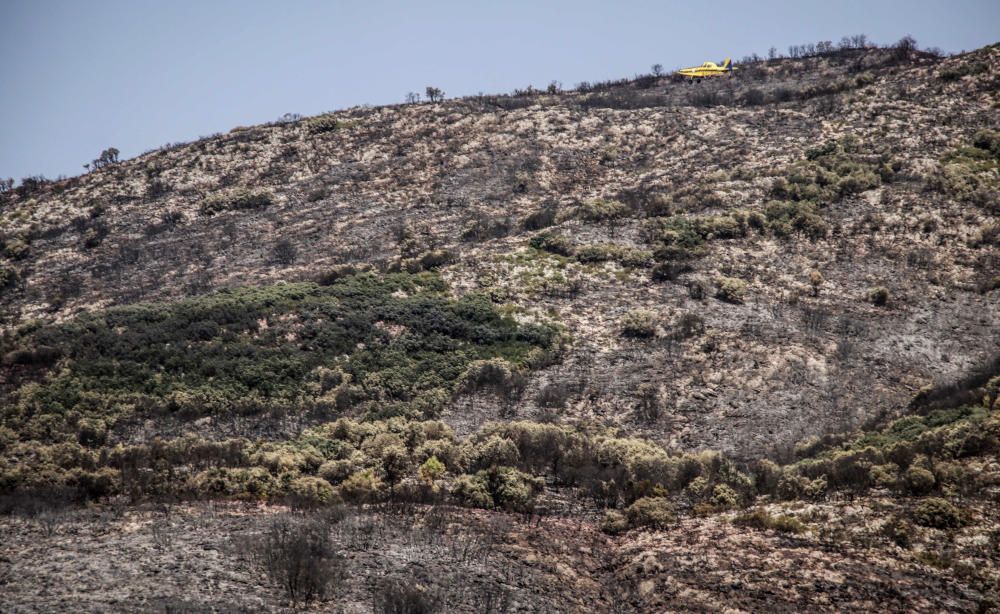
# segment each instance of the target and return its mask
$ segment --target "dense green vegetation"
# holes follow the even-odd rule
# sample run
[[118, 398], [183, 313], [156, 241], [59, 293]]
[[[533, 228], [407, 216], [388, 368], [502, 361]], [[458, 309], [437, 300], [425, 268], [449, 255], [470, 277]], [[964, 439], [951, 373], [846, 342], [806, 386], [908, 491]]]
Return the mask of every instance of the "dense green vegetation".
[[306, 283], [228, 290], [171, 304], [135, 305], [82, 316], [70, 322], [54, 325], [29, 324], [3, 339], [4, 361], [8, 369], [32, 369], [40, 374], [7, 395], [1, 422], [24, 440], [101, 442], [120, 419], [130, 415], [170, 414], [189, 419], [208, 415], [319, 410], [328, 415], [362, 403], [362, 409], [388, 414], [431, 415], [448, 399], [465, 370], [476, 361], [499, 357], [518, 370], [544, 361], [556, 335], [552, 327], [520, 325], [499, 315], [484, 296], [450, 299], [441, 280], [432, 274], [352, 275], [328, 286]]
[[889, 161], [880, 158], [876, 159], [864, 154], [860, 141], [853, 138], [845, 138], [839, 141], [831, 141], [819, 147], [806, 152], [806, 159], [798, 161], [782, 171], [782, 175], [776, 178], [772, 186], [773, 197], [783, 200], [816, 202], [822, 204], [835, 202], [846, 196], [878, 187], [884, 180], [891, 179], [898, 168]]
[[957, 148], [943, 158], [939, 172], [928, 178], [928, 187], [951, 195], [962, 201], [981, 207], [994, 214], [1000, 214], [1000, 206], [998, 198], [1000, 194], [1000, 132], [988, 130], [981, 130], [974, 135], [971, 146]]

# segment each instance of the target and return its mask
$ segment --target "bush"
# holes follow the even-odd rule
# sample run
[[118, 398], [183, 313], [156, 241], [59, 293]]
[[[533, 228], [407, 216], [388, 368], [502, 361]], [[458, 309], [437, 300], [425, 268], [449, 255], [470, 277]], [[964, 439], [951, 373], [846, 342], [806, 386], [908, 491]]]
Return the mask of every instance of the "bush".
[[920, 495], [930, 492], [935, 486], [935, 475], [930, 471], [921, 467], [912, 466], [902, 475], [902, 482], [905, 490], [911, 494]]
[[739, 496], [734, 489], [725, 484], [717, 484], [713, 490], [712, 503], [717, 507], [726, 509], [733, 508], [739, 505], [740, 500]]
[[663, 497], [643, 497], [638, 499], [627, 508], [626, 513], [630, 527], [644, 527], [656, 529], [664, 529], [673, 524], [675, 517], [673, 507], [669, 500]]
[[316, 117], [310, 118], [304, 122], [305, 129], [311, 134], [318, 134], [335, 131], [343, 126], [333, 115], [322, 115]]
[[492, 434], [483, 441], [475, 445], [469, 454], [469, 468], [473, 470], [485, 469], [493, 466], [516, 465], [520, 460], [520, 453], [513, 441], [498, 434]]
[[16, 287], [21, 282], [21, 274], [16, 268], [10, 267], [0, 266], [0, 290], [4, 290]]
[[544, 482], [541, 478], [537, 479], [512, 467], [492, 467], [486, 470], [478, 472], [476, 476], [483, 480], [492, 498], [494, 507], [508, 511], [527, 512], [531, 510], [535, 494], [543, 487]]
[[586, 221], [597, 222], [601, 222], [615, 220], [625, 216], [629, 213], [629, 207], [619, 201], [601, 200], [594, 200], [581, 204], [577, 209], [577, 217]]
[[742, 280], [729, 277], [721, 277], [716, 280], [716, 298], [726, 302], [737, 304], [742, 304], [744, 295], [746, 290], [746, 283]]
[[647, 266], [651, 263], [653, 256], [650, 251], [633, 249], [609, 243], [582, 246], [576, 250], [575, 256], [577, 260], [584, 263], [614, 261], [618, 262], [623, 266], [635, 268], [639, 268]]
[[959, 509], [944, 499], [936, 498], [929, 498], [922, 502], [913, 513], [913, 519], [916, 524], [927, 527], [939, 529], [958, 528], [965, 524], [963, 516]]
[[405, 270], [410, 273], [417, 273], [423, 271], [431, 271], [450, 263], [455, 260], [455, 254], [449, 250], [445, 249], [428, 250], [422, 253], [417, 258], [410, 258], [403, 261], [402, 265]]
[[815, 205], [807, 202], [770, 201], [765, 208], [764, 217], [768, 229], [778, 237], [786, 237], [798, 232], [814, 240], [824, 237], [828, 232], [828, 227], [825, 221], [817, 214]]
[[26, 259], [30, 251], [30, 244], [29, 240], [21, 236], [14, 237], [0, 240], [0, 244], [4, 255], [13, 260], [21, 260]]
[[884, 287], [876, 287], [869, 290], [868, 299], [874, 306], [884, 306], [888, 304], [890, 296], [889, 290]]
[[656, 331], [658, 324], [658, 318], [657, 314], [651, 311], [642, 309], [636, 309], [626, 313], [620, 320], [621, 334], [626, 337], [642, 339], [647, 339], [652, 338], [656, 335]]
[[293, 603], [325, 597], [331, 585], [342, 575], [342, 559], [333, 548], [328, 529], [324, 523], [314, 520], [294, 520], [287, 517], [280, 517], [273, 522], [262, 538], [257, 541], [253, 550], [254, 559], [272, 581], [282, 588]]
[[525, 230], [532, 231], [542, 230], [555, 224], [557, 219], [558, 209], [554, 204], [548, 206], [544, 206], [538, 210], [526, 216], [522, 222], [522, 225]]
[[489, 492], [485, 479], [477, 475], [464, 474], [457, 477], [454, 482], [451, 489], [451, 493], [459, 505], [485, 509], [492, 509], [494, 506], [493, 498]]
[[334, 489], [325, 479], [318, 477], [305, 476], [294, 479], [289, 488], [290, 494], [297, 505], [301, 507], [307, 507], [326, 504], [332, 501], [334, 497]]
[[480, 217], [469, 223], [462, 232], [462, 238], [464, 241], [475, 242], [506, 237], [511, 232], [512, 226], [512, 222], [511, 218], [502, 217], [496, 218], [484, 217]]
[[371, 469], [360, 471], [353, 474], [345, 480], [338, 486], [337, 491], [345, 501], [349, 501], [362, 503], [376, 500], [380, 495], [382, 486], [381, 482]]
[[600, 527], [601, 531], [610, 535], [619, 535], [628, 531], [629, 527], [629, 522], [627, 516], [616, 510], [607, 510], [602, 520]]
[[425, 482], [432, 483], [441, 477], [445, 471], [445, 466], [437, 457], [432, 455], [419, 467], [418, 471], [419, 475]]
[[274, 204], [274, 197], [270, 192], [262, 190], [254, 190], [239, 189], [210, 196], [202, 203], [200, 210], [203, 214], [210, 215], [232, 210], [251, 210], [264, 208]]
[[408, 581], [396, 578], [388, 578], [379, 583], [373, 593], [373, 611], [377, 614], [433, 614], [441, 609], [441, 599], [436, 595], [410, 580]]
[[569, 256], [573, 255], [575, 249], [573, 243], [567, 238], [561, 234], [545, 232], [533, 237], [529, 243], [533, 248], [563, 256]]
[[805, 531], [805, 525], [800, 521], [794, 517], [786, 515], [780, 515], [774, 516], [770, 514], [763, 507], [737, 516], [732, 522], [737, 525], [764, 530], [773, 530], [786, 533], [801, 533]]

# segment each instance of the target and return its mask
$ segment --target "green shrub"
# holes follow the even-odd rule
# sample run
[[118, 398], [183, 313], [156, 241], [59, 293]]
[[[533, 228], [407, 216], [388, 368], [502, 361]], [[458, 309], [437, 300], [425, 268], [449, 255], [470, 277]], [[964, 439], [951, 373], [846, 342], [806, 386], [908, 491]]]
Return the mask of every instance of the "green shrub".
[[585, 263], [615, 261], [626, 267], [639, 268], [647, 266], [652, 262], [653, 256], [652, 252], [644, 250], [633, 249], [613, 244], [601, 244], [581, 246], [575, 250], [575, 256], [578, 261]]
[[346, 501], [361, 503], [370, 502], [376, 500], [381, 496], [382, 488], [382, 483], [373, 471], [369, 469], [355, 473], [339, 484], [337, 488], [337, 493]]
[[732, 522], [737, 525], [754, 528], [762, 530], [773, 530], [785, 533], [793, 533], [797, 534], [805, 531], [805, 525], [795, 517], [787, 515], [772, 515], [762, 508], [756, 509], [736, 516]]
[[947, 66], [940, 69], [938, 75], [943, 81], [955, 81], [960, 79], [965, 76], [982, 74], [989, 71], [989, 65], [985, 62], [980, 61], [978, 62], [966, 62], [951, 66]]
[[740, 502], [739, 494], [729, 486], [725, 484], [717, 484], [713, 490], [712, 502], [716, 507], [727, 509], [737, 507]]
[[306, 130], [311, 134], [318, 134], [335, 131], [344, 126], [337, 118], [332, 115], [321, 115], [307, 119], [304, 123]]
[[30, 251], [30, 241], [26, 238], [22, 236], [14, 236], [14, 237], [2, 240], [0, 243], [4, 255], [13, 260], [21, 260], [26, 259]]
[[910, 466], [904, 473], [901, 479], [903, 486], [908, 493], [918, 495], [925, 494], [933, 490], [935, 483], [935, 476], [931, 471], [917, 466]]
[[519, 386], [519, 374], [514, 366], [503, 358], [492, 358], [471, 362], [458, 378], [455, 386], [457, 391], [465, 393], [472, 393], [482, 391], [489, 391], [501, 397], [509, 397]]
[[603, 200], [598, 199], [586, 202], [578, 206], [576, 213], [577, 217], [587, 221], [595, 222], [599, 222], [615, 220], [625, 216], [629, 213], [629, 209], [627, 205], [617, 201]]
[[477, 476], [483, 479], [492, 498], [495, 507], [509, 511], [527, 512], [531, 510], [534, 496], [543, 486], [545, 482], [541, 479], [537, 479], [512, 467], [499, 467], [495, 466], [477, 473]]
[[913, 511], [913, 519], [916, 524], [927, 527], [941, 529], [962, 527], [966, 523], [960, 510], [946, 500], [938, 498], [927, 498]]
[[659, 319], [656, 313], [643, 309], [635, 309], [626, 313], [620, 320], [621, 334], [626, 337], [641, 339], [647, 339], [655, 337]]
[[334, 497], [334, 490], [330, 483], [320, 477], [305, 476], [294, 479], [289, 488], [289, 492], [299, 505], [306, 506], [327, 504], [332, 501]]
[[255, 190], [238, 189], [230, 191], [211, 195], [202, 203], [200, 210], [203, 214], [210, 215], [233, 210], [251, 210], [264, 208], [274, 204], [274, 197], [270, 192], [262, 190]]
[[611, 535], [619, 535], [628, 531], [629, 527], [629, 521], [627, 517], [619, 511], [613, 510], [607, 510], [600, 525], [600, 530], [605, 533]]
[[906, 549], [910, 548], [915, 533], [914, 528], [911, 523], [895, 515], [885, 523], [882, 528], [881, 533], [898, 546]]
[[742, 280], [736, 278], [726, 277], [719, 277], [716, 281], [716, 298], [726, 302], [737, 304], [742, 304], [746, 289], [746, 283]]
[[451, 493], [458, 503], [463, 506], [490, 509], [494, 508], [494, 501], [488, 489], [486, 480], [484, 476], [478, 475], [463, 474], [457, 477], [454, 482], [451, 489]]
[[325, 461], [318, 469], [318, 475], [330, 484], [336, 485], [341, 483], [358, 470], [354, 461], [343, 459]]
[[[539, 363], [534, 349], [550, 348], [556, 336], [553, 328], [519, 324], [499, 313], [487, 298], [473, 294], [454, 301], [446, 296], [439, 277], [429, 274], [357, 275], [343, 277], [327, 287], [304, 283], [228, 290], [167, 304], [133, 305], [85, 314], [65, 322], [24, 329], [9, 338], [4, 362], [50, 367], [63, 358], [63, 368], [37, 384], [27, 385], [18, 393], [20, 402], [46, 408], [42, 413], [20, 411], [14, 403], [0, 404], [0, 419], [19, 431], [41, 415], [77, 411], [80, 419], [99, 420], [109, 425], [134, 412], [148, 418], [162, 412], [189, 419], [203, 416], [301, 411], [313, 403], [341, 411], [362, 401], [377, 401], [379, 409], [399, 411], [441, 411], [458, 383], [515, 395], [524, 382], [520, 370]], [[38, 428], [39, 436], [64, 436], [68, 429]]]
[[520, 453], [513, 441], [498, 434], [493, 434], [481, 442], [473, 446], [468, 455], [470, 469], [476, 470], [488, 468], [494, 466], [516, 466], [520, 460]]
[[446, 249], [437, 249], [428, 251], [421, 253], [418, 257], [404, 260], [402, 264], [403, 269], [410, 273], [417, 273], [421, 271], [430, 271], [451, 263], [455, 261], [455, 253]]
[[805, 202], [771, 201], [765, 206], [764, 217], [768, 229], [775, 235], [779, 237], [787, 237], [799, 232], [811, 239], [818, 239], [826, 236], [828, 232], [828, 224], [818, 215], [815, 204]]
[[563, 256], [572, 256], [575, 250], [573, 243], [567, 238], [560, 234], [549, 232], [543, 232], [533, 237], [529, 243], [533, 248]]
[[424, 463], [420, 465], [418, 472], [420, 477], [426, 482], [432, 483], [442, 477], [445, 472], [445, 465], [435, 456], [430, 456]]
[[672, 525], [675, 520], [673, 507], [669, 500], [663, 497], [642, 497], [634, 502], [627, 508], [626, 514], [631, 528], [644, 527], [656, 529], [665, 529]]
[[899, 466], [894, 463], [886, 463], [888, 464], [874, 465], [869, 470], [869, 481], [875, 488], [892, 488], [896, 486], [899, 478]]

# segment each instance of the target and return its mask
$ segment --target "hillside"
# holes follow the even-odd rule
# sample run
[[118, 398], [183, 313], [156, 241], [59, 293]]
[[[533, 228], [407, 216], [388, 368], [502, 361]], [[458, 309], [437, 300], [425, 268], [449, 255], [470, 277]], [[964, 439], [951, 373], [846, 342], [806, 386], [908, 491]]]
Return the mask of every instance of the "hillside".
[[[451, 611], [871, 610], [984, 611], [1000, 600], [1000, 460], [996, 401], [1000, 393], [1000, 45], [949, 58], [896, 49], [856, 49], [741, 66], [738, 77], [694, 84], [650, 76], [551, 93], [539, 91], [344, 111], [251, 127], [164, 148], [66, 180], [27, 182], [1, 195], [0, 492], [9, 515], [1, 518], [0, 590], [19, 611], [131, 609], [173, 611], [282, 609], [282, 592], [261, 576], [249, 542], [292, 508], [315, 508], [348, 571], [326, 606], [366, 612], [385, 577], [416, 578]], [[106, 549], [113, 561], [84, 578], [79, 569]], [[193, 599], [184, 588], [194, 577], [203, 595]]]

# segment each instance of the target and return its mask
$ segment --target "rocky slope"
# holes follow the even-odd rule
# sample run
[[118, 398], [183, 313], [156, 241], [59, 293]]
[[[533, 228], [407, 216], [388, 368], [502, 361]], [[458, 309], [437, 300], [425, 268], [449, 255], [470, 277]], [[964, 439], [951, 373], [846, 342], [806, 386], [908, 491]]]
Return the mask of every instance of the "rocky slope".
[[[265, 582], [242, 542], [264, 531], [279, 506], [185, 506], [170, 516], [150, 512], [148, 500], [199, 497], [380, 503], [329, 521], [336, 546], [354, 571], [324, 606], [367, 612], [382, 576], [416, 577], [451, 611], [871, 610], [972, 611], [994, 607], [997, 594], [997, 341], [1000, 337], [1000, 80], [997, 45], [949, 59], [894, 49], [855, 50], [742, 66], [738, 77], [693, 85], [653, 76], [556, 92], [349, 110], [230, 132], [160, 149], [72, 179], [29, 182], [0, 196], [2, 341], [0, 494], [11, 493], [1, 530], [0, 595], [20, 610], [279, 610], [288, 604]], [[42, 513], [32, 493], [71, 488], [95, 502], [84, 511]], [[953, 523], [919, 510], [931, 494], [967, 509]], [[439, 506], [450, 503], [538, 512], [536, 518]], [[132, 564], [104, 563], [89, 577], [78, 569], [99, 556]], [[383, 502], [400, 498], [421, 504], [400, 513]], [[373, 546], [359, 524], [382, 527]], [[185, 589], [198, 576], [204, 598]], [[459, 544], [489, 544], [472, 556]], [[670, 512], [655, 515], [669, 491]]]

